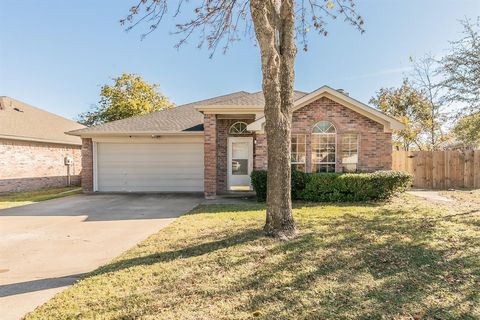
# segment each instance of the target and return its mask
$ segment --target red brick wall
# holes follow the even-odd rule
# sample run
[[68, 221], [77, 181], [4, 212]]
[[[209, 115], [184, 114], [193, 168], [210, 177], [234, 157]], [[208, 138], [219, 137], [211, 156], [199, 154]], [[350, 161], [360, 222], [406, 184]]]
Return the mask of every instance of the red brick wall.
[[204, 192], [206, 198], [214, 198], [216, 193], [217, 187], [217, 132], [217, 122], [216, 115], [209, 114], [205, 114], [204, 117]]
[[255, 145], [254, 170], [258, 170], [267, 169], [267, 145], [266, 136], [263, 132], [263, 134], [256, 134], [255, 137]]
[[71, 180], [72, 185], [79, 185], [80, 181], [80, 173], [82, 169], [81, 160], [81, 146], [46, 143], [15, 140], [0, 139], [0, 192], [23, 191], [34, 190], [67, 186], [67, 166], [64, 165], [64, 159], [67, 155], [73, 158], [73, 164], [70, 168]]
[[307, 172], [311, 172], [311, 144], [312, 140], [311, 133], [314, 124], [322, 120], [330, 121], [336, 127], [337, 133], [337, 142], [336, 146], [337, 154], [336, 160], [337, 164], [337, 171], [342, 172], [341, 153], [340, 154], [341, 147], [342, 135], [352, 133], [359, 135], [359, 162], [357, 166], [359, 171], [373, 171], [383, 169], [391, 169], [392, 163], [392, 150], [391, 133], [385, 133], [382, 125], [344, 106], [324, 97], [294, 112], [292, 116], [292, 134], [306, 134], [306, 162]]
[[82, 154], [82, 167], [83, 169], [81, 175], [82, 184], [82, 188], [84, 192], [93, 192], [93, 143], [91, 138], [82, 138], [82, 146], [81, 150]]

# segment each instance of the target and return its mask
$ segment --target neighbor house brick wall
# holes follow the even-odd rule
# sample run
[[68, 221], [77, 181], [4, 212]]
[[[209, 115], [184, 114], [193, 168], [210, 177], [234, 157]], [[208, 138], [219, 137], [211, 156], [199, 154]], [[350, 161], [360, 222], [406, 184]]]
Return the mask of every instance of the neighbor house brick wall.
[[66, 156], [72, 157], [74, 163], [70, 167], [71, 185], [80, 185], [80, 173], [82, 169], [81, 160], [81, 147], [76, 145], [58, 144], [38, 142], [4, 139], [0, 139], [0, 192], [25, 191], [67, 186], [67, 166], [63, 163]]
[[204, 117], [204, 192], [206, 198], [214, 198], [216, 194], [217, 187], [217, 135], [216, 131], [217, 123], [216, 115], [209, 114], [205, 114]]
[[83, 168], [81, 177], [82, 183], [82, 188], [84, 192], [93, 192], [93, 143], [91, 138], [82, 138], [82, 166]]

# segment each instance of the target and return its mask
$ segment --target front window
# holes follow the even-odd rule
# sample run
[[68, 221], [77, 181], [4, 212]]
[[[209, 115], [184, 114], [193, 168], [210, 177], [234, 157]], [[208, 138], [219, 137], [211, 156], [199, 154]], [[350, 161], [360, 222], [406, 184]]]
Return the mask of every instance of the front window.
[[243, 122], [237, 122], [232, 125], [231, 126], [229, 130], [229, 134], [233, 135], [246, 134], [250, 133], [247, 129], [247, 123]]
[[313, 126], [312, 133], [312, 172], [316, 173], [335, 172], [336, 156], [336, 130], [332, 123], [325, 121], [320, 121]]
[[342, 167], [345, 172], [354, 172], [357, 170], [358, 158], [358, 134], [346, 134], [342, 136]]
[[299, 134], [292, 134], [291, 143], [291, 157], [292, 169], [305, 172], [306, 154], [306, 136]]

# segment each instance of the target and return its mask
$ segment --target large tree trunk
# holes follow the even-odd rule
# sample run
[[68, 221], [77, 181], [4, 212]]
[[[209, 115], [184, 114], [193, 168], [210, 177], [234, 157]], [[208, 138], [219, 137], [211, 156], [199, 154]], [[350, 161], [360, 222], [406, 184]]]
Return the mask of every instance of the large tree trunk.
[[251, 0], [250, 4], [253, 22], [257, 39], [259, 44], [261, 56], [263, 81], [262, 86], [265, 99], [265, 128], [267, 140], [268, 163], [266, 223], [264, 229], [268, 235], [284, 239], [293, 238], [296, 234], [296, 227], [292, 216], [291, 199], [291, 164], [290, 160], [291, 128], [291, 111], [294, 99], [294, 61], [296, 54], [296, 49], [294, 39], [294, 0]]

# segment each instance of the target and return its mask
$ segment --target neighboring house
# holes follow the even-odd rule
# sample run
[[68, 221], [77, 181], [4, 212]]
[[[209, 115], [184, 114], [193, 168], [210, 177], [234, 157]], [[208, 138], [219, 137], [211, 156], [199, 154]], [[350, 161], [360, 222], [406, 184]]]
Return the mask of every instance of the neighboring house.
[[[23, 191], [57, 187], [63, 187], [68, 185], [70, 175], [70, 184], [79, 184], [81, 167], [81, 139], [65, 134], [66, 131], [84, 128], [85, 127], [75, 122], [34, 107], [3, 95], [0, 99], [0, 192]], [[66, 157], [71, 163], [66, 165]]]
[[[206, 197], [213, 197], [218, 193], [239, 190], [247, 190], [251, 188], [249, 175], [253, 169], [267, 169], [267, 143], [264, 130], [264, 100], [262, 92], [252, 93], [242, 91], [181, 106], [172, 109], [112, 122], [70, 132], [70, 134], [82, 137], [83, 145], [83, 163], [82, 184], [84, 191], [163, 192], [204, 192]], [[292, 165], [299, 170], [314, 172], [371, 171], [392, 168], [392, 130], [404, 128], [402, 123], [350, 97], [342, 92], [325, 86], [310, 93], [296, 91], [292, 123]]]

